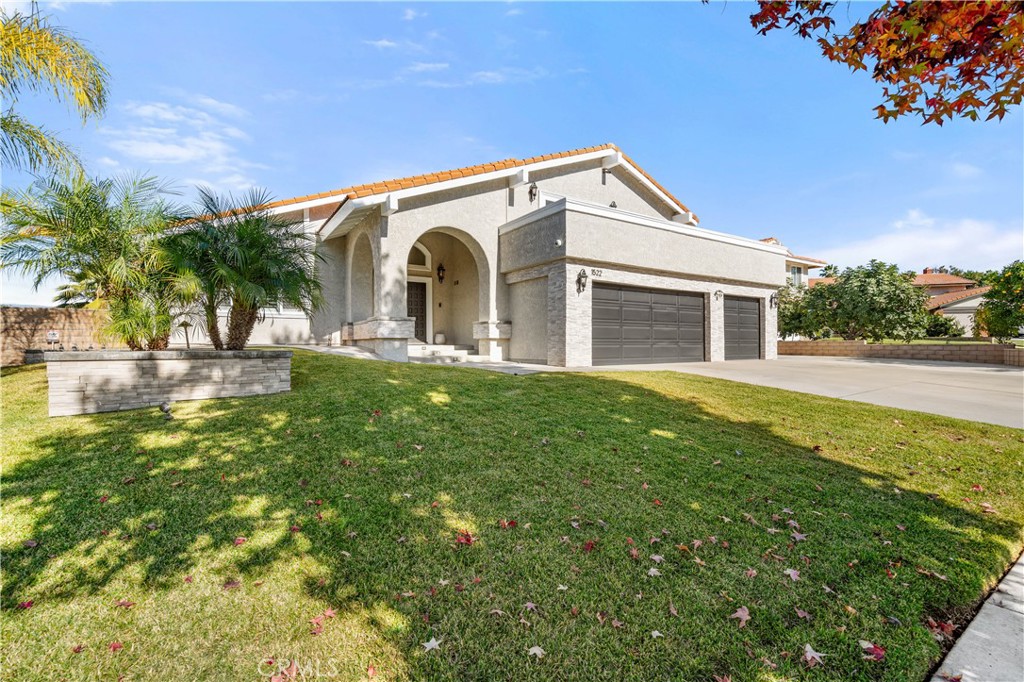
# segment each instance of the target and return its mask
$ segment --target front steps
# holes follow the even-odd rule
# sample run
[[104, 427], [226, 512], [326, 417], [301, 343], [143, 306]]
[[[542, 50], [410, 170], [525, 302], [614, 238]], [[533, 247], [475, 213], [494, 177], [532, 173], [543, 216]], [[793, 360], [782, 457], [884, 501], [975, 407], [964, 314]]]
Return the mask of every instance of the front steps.
[[472, 361], [489, 361], [487, 356], [475, 354], [476, 347], [467, 345], [439, 344], [426, 344], [417, 342], [408, 344], [409, 360], [413, 362], [445, 364]]

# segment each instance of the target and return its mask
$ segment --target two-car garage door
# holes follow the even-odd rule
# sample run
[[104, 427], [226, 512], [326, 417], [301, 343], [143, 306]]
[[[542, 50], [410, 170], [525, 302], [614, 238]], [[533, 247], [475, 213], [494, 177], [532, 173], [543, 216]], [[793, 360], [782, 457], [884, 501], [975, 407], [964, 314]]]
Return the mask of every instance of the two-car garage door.
[[[593, 291], [592, 332], [592, 364], [597, 365], [701, 361], [705, 359], [705, 310], [704, 295], [698, 293], [595, 284]], [[725, 360], [760, 358], [761, 341], [760, 302], [756, 299], [725, 296], [724, 301]]]
[[592, 364], [597, 365], [697, 361], [704, 361], [704, 295], [693, 293], [595, 284], [593, 291], [592, 343]]

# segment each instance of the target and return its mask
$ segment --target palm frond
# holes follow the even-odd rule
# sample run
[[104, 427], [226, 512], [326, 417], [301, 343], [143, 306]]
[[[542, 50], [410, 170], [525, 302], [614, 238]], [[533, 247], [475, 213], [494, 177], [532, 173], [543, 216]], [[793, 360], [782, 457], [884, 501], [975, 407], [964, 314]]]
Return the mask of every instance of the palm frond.
[[53, 134], [45, 129], [30, 123], [15, 112], [9, 110], [0, 116], [0, 163], [3, 167], [24, 169], [36, 174], [46, 168], [52, 168], [67, 173], [72, 173], [81, 169], [81, 163], [73, 150]]

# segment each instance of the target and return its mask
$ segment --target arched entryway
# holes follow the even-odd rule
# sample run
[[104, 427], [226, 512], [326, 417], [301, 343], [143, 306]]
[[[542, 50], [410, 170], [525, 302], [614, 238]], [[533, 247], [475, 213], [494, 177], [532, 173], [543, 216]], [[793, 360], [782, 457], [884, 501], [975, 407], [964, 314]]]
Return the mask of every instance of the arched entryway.
[[443, 334], [445, 344], [475, 347], [474, 324], [489, 317], [486, 310], [488, 275], [486, 258], [479, 244], [464, 232], [450, 228], [437, 228], [422, 234], [409, 251], [407, 262], [407, 284], [406, 299], [408, 316], [416, 319], [416, 340], [433, 344]]
[[374, 281], [375, 273], [373, 251], [369, 237], [365, 234], [360, 234], [355, 238], [350, 259], [348, 288], [349, 298], [349, 322], [358, 322], [366, 320], [374, 316], [375, 312], [374, 301]]

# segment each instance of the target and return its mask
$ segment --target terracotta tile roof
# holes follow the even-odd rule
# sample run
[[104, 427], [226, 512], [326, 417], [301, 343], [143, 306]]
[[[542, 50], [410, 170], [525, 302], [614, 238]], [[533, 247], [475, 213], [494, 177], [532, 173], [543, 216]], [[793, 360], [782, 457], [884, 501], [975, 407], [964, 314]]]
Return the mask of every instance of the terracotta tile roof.
[[991, 290], [991, 286], [983, 286], [964, 290], [951, 292], [934, 296], [929, 299], [927, 306], [929, 310], [934, 310], [957, 301], [982, 295]]
[[829, 284], [835, 282], [836, 278], [834, 277], [821, 277], [819, 278], [809, 278], [807, 286], [810, 288], [818, 284]]
[[949, 285], [957, 284], [972, 285], [977, 283], [973, 280], [967, 279], [949, 274], [929, 272], [916, 275], [914, 282], [915, 286], [922, 286]]
[[454, 179], [474, 176], [505, 169], [527, 166], [539, 162], [572, 157], [599, 151], [612, 149], [621, 153], [624, 160], [630, 164], [649, 181], [667, 196], [684, 212], [689, 212], [688, 208], [624, 153], [615, 144], [606, 144], [522, 159], [513, 158], [461, 168], [351, 186], [335, 190], [306, 195], [277, 201], [268, 204], [268, 208], [275, 208], [324, 198], [353, 199], [436, 183]]
[[829, 263], [826, 261], [809, 257], [796, 255], [789, 251], [789, 256], [795, 259], [812, 262], [819, 263], [822, 265], [826, 265]]

